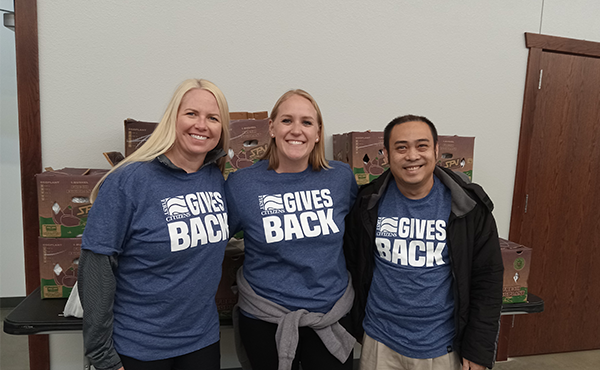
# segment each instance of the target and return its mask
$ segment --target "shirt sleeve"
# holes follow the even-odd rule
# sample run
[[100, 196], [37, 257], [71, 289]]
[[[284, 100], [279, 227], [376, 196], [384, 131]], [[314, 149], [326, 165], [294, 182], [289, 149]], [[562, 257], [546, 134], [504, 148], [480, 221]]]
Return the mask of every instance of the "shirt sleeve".
[[132, 195], [128, 196], [127, 182], [124, 186], [121, 181], [123, 173], [114, 173], [107, 177], [101, 186], [98, 195], [91, 208], [82, 238], [82, 249], [89, 250], [95, 253], [106, 255], [118, 255], [122, 253], [125, 242], [127, 240], [128, 234], [133, 217], [134, 207], [132, 199], [136, 198]]
[[84, 312], [83, 319], [83, 329], [84, 353], [94, 367], [99, 370], [118, 370], [122, 365], [120, 358], [114, 347], [112, 338], [113, 330], [113, 305], [116, 286], [114, 271], [117, 266], [117, 258], [110, 256], [98, 254], [83, 249], [79, 260], [78, 281], [78, 291]]
[[236, 187], [235, 184], [236, 183], [234, 173], [230, 174], [228, 179], [225, 183], [225, 194], [227, 205], [230, 236], [234, 235], [241, 230], [240, 216], [238, 212], [237, 202], [235, 198]]

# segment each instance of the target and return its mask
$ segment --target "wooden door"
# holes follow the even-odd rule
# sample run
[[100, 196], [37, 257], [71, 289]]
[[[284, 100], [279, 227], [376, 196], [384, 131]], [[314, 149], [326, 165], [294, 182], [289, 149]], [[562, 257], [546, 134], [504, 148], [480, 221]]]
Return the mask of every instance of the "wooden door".
[[[600, 44], [585, 43], [590, 49], [584, 53], [577, 47], [578, 53], [556, 52], [545, 42], [541, 47], [531, 50], [525, 99], [511, 222], [510, 239], [533, 248], [533, 253], [529, 284], [530, 291], [545, 300], [545, 312], [538, 314], [516, 316], [507, 352], [512, 356], [596, 349], [600, 348], [600, 66]], [[550, 38], [550, 43], [560, 41], [568, 43], [568, 39]]]

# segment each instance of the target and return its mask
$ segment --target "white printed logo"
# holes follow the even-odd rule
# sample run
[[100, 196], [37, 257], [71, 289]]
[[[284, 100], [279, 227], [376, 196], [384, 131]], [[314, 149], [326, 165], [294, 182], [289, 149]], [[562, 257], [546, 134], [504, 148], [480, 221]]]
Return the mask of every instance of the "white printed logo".
[[272, 243], [287, 240], [315, 237], [341, 232], [334, 220], [333, 198], [329, 189], [317, 189], [315, 190], [300, 191], [281, 194], [262, 195], [258, 196], [259, 205], [261, 212], [266, 243]]
[[162, 205], [165, 215], [170, 216], [185, 215], [186, 213], [189, 217], [189, 210], [186, 204], [185, 197], [183, 195], [161, 200]]
[[397, 236], [398, 225], [399, 225], [398, 217], [393, 217], [389, 218], [383, 217], [378, 217], [377, 226], [377, 230], [376, 228], [377, 235], [382, 236], [393, 237]]
[[446, 221], [442, 220], [432, 220], [411, 218], [385, 217], [378, 217], [375, 242], [376, 247], [380, 257], [390, 262], [404, 266], [421, 267], [429, 267], [440, 266], [446, 264], [443, 258], [443, 253], [446, 246]]
[[284, 213], [284, 208], [283, 199], [281, 194], [276, 194], [272, 195], [261, 195], [258, 197], [259, 201], [259, 206], [261, 210], [263, 215], [267, 214]]
[[166, 216], [167, 227], [171, 241], [171, 251], [175, 252], [211, 243], [217, 243], [229, 240], [229, 234], [227, 216], [223, 196], [218, 192], [197, 192], [184, 195], [162, 199], [161, 202], [163, 211]]

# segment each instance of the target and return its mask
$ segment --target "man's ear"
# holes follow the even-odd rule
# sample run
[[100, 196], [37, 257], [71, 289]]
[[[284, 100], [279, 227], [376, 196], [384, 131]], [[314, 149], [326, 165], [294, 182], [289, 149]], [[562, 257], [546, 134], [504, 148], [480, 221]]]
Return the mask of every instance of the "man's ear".
[[435, 150], [435, 155], [436, 163], [439, 159], [439, 143], [436, 143]]

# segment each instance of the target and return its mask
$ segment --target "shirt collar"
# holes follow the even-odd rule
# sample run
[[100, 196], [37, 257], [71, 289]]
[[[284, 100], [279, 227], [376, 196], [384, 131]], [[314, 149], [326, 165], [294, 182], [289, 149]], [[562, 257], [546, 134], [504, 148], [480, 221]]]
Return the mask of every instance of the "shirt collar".
[[[221, 148], [216, 148], [207, 153], [203, 165], [199, 169], [199, 170], [209, 164], [214, 163], [219, 159], [225, 156], [226, 152]], [[184, 170], [177, 166], [164, 154], [157, 156], [157, 160], [164, 165], [172, 169], [185, 172]]]

